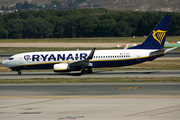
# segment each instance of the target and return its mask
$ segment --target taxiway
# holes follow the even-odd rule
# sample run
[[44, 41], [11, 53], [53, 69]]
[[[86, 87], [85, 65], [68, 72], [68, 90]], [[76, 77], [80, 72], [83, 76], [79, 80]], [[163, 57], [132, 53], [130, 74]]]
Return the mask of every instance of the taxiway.
[[110, 71], [112, 70], [106, 71], [93, 71], [93, 73], [91, 74], [85, 74], [81, 75], [81, 73], [79, 71], [67, 73], [54, 73], [52, 69], [52, 72], [45, 72], [47, 71], [41, 72], [22, 72], [22, 75], [17, 75], [17, 72], [0, 72], [0, 79], [5, 79], [3, 80], [10, 79], [24, 79], [41, 78], [104, 78], [121, 77], [158, 77], [180, 77], [180, 70], [137, 70], [139, 71], [135, 70], [131, 71], [130, 70], [124, 71]]
[[58, 120], [63, 119], [68, 120], [72, 119], [85, 120], [138, 120], [142, 119], [151, 120], [179, 120], [180, 116], [180, 83], [123, 83], [97, 84], [90, 83], [84, 84], [64, 84], [59, 84], [0, 84], [0, 118], [4, 120], [33, 120]]

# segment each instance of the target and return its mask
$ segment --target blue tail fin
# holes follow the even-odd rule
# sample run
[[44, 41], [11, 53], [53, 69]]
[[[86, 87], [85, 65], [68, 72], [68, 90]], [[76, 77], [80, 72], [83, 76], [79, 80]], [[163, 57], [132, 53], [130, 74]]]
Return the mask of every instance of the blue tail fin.
[[170, 20], [170, 17], [168, 16], [164, 17], [163, 17], [156, 27], [153, 30], [142, 44], [140, 45], [129, 48], [130, 49], [162, 49], [164, 48], [165, 38], [166, 40], [166, 35], [168, 28]]

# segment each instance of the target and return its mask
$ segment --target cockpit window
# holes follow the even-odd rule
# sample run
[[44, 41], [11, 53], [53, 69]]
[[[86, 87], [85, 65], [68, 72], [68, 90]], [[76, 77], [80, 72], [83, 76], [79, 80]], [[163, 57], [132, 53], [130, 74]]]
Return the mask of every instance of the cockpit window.
[[10, 57], [12, 58], [7, 59], [9, 60], [13, 60], [15, 58]]

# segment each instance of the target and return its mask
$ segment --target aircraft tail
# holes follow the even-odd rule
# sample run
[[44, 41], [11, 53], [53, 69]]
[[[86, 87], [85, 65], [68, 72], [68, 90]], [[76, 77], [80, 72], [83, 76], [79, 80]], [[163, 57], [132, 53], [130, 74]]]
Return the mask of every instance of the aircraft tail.
[[168, 16], [164, 17], [161, 20], [149, 35], [144, 42], [140, 45], [129, 48], [130, 49], [162, 49], [164, 48], [165, 38], [166, 40], [166, 35], [168, 28], [170, 20], [170, 17]]

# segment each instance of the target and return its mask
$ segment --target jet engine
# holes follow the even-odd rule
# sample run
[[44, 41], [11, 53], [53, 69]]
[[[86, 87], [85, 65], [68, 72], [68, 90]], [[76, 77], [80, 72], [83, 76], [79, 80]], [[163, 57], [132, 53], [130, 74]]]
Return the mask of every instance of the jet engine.
[[54, 70], [54, 72], [71, 72], [70, 67], [71, 66], [67, 63], [61, 63], [59, 64], [54, 64], [53, 68]]

